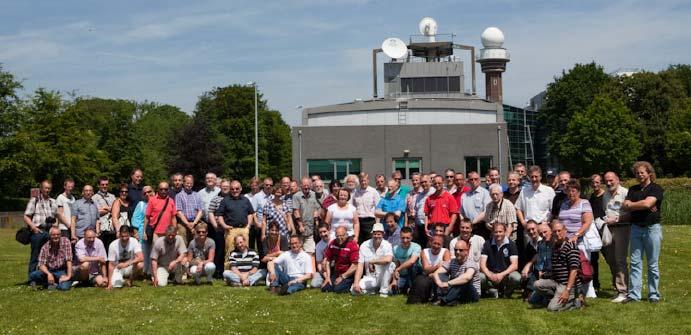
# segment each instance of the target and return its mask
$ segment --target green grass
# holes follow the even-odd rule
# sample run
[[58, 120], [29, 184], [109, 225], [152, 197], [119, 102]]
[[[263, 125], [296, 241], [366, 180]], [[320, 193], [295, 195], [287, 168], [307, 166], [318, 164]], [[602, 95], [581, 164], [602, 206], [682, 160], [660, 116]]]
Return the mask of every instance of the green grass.
[[447, 308], [423, 305], [407, 306], [403, 297], [384, 298], [325, 294], [310, 289], [285, 298], [271, 295], [263, 288], [241, 289], [226, 287], [216, 281], [212, 287], [179, 286], [154, 289], [147, 283], [137, 283], [138, 287], [109, 291], [92, 288], [80, 288], [67, 292], [32, 291], [24, 284], [29, 248], [13, 241], [13, 231], [6, 229], [0, 230], [0, 323], [0, 334], [112, 334], [116, 333], [167, 334], [320, 334], [328, 333], [387, 334], [453, 333], [514, 334], [691, 334], [691, 320], [687, 317], [691, 306], [689, 298], [691, 261], [691, 229], [686, 226], [665, 226], [661, 264], [661, 290], [664, 302], [654, 305], [644, 302], [626, 305], [609, 303], [611, 295], [608, 266], [601, 262], [601, 281], [605, 289], [601, 298], [589, 300], [589, 306], [583, 310], [551, 314], [545, 310], [533, 310], [517, 299], [505, 300], [483, 300], [476, 304]]

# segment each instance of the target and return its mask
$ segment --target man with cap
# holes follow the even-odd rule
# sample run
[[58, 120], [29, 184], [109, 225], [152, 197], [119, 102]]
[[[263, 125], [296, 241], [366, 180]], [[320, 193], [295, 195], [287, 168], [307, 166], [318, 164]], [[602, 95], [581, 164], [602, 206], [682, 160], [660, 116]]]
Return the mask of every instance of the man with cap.
[[372, 238], [362, 243], [360, 250], [357, 269], [355, 274], [354, 281], [351, 291], [354, 294], [359, 294], [366, 293], [373, 294], [378, 290], [381, 297], [388, 297], [390, 279], [395, 268], [393, 261], [393, 250], [391, 245], [388, 241], [384, 240], [384, 227], [380, 222], [373, 225], [372, 234]]

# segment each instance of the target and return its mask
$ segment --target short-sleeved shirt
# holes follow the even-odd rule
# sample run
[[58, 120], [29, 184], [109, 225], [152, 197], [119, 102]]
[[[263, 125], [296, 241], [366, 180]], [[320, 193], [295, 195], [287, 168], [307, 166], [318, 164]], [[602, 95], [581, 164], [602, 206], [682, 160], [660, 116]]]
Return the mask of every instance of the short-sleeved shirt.
[[230, 267], [235, 267], [241, 272], [248, 272], [260, 265], [260, 261], [259, 256], [254, 250], [248, 249], [243, 252], [237, 250], [233, 251], [229, 254], [228, 259]]
[[[554, 247], [552, 251], [551, 263], [552, 269], [552, 279], [558, 283], [564, 285], [568, 283], [569, 272], [574, 269], [579, 269], [580, 265], [580, 259], [579, 250], [576, 244], [568, 241], [566, 241], [559, 247]], [[577, 275], [575, 285], [580, 285], [580, 280]]]
[[482, 252], [482, 258], [487, 257], [487, 268], [494, 273], [498, 273], [506, 270], [511, 264], [512, 259], [518, 260], [518, 255], [516, 243], [506, 238], [505, 238], [501, 245], [497, 245], [496, 240], [493, 238], [485, 242]]
[[[88, 246], [82, 237], [75, 245], [75, 260], [81, 264], [81, 258], [86, 257], [103, 257], [104, 260], [107, 259], [106, 251], [103, 243], [100, 239], [96, 238], [91, 246]], [[99, 272], [99, 265], [97, 261], [93, 261], [89, 263], [89, 273], [94, 274]]]
[[489, 223], [495, 222], [499, 222], [503, 223], [512, 228], [512, 239], [515, 240], [515, 236], [517, 220], [515, 208], [513, 204], [505, 199], [502, 199], [498, 204], [493, 201], [486, 205], [485, 214], [485, 221]]
[[362, 243], [359, 250], [359, 254], [358, 263], [367, 263], [375, 259], [387, 256], [393, 256], [393, 250], [392, 246], [388, 241], [384, 240], [381, 241], [379, 247], [375, 249], [374, 242], [372, 238]]
[[503, 198], [509, 201], [513, 204], [515, 205], [519, 197], [521, 192], [521, 188], [519, 188], [517, 192], [513, 193], [509, 190], [504, 191], [503, 194]]
[[571, 204], [569, 200], [562, 202], [561, 208], [559, 212], [559, 221], [564, 225], [567, 230], [568, 236], [570, 238], [581, 228], [583, 224], [582, 219], [582, 214], [587, 213], [587, 212], [592, 213], [592, 210], [589, 201], [583, 199], [579, 199], [579, 203], [572, 208], [570, 208]]
[[291, 278], [296, 278], [313, 272], [312, 263], [312, 258], [307, 253], [302, 250], [300, 250], [297, 254], [292, 251], [288, 251], [282, 252], [280, 256], [274, 260], [274, 265], [280, 265], [286, 274]]
[[57, 203], [55, 199], [49, 198], [44, 198], [41, 194], [37, 197], [32, 197], [28, 203], [24, 215], [32, 217], [32, 223], [35, 227], [44, 228], [45, 221], [47, 217], [55, 218], [57, 213]]
[[88, 200], [82, 198], [73, 203], [71, 211], [72, 217], [76, 219], [75, 229], [77, 238], [82, 238], [84, 235], [84, 231], [88, 228], [96, 229], [96, 223], [99, 218], [98, 208], [96, 203], [92, 200], [94, 199]]
[[470, 190], [464, 193], [461, 198], [462, 206], [462, 213], [464, 217], [469, 219], [472, 221], [481, 212], [485, 210], [487, 204], [491, 202], [491, 198], [488, 191], [482, 187], [478, 187], [474, 190]]
[[384, 234], [384, 239], [390, 243], [393, 247], [400, 245], [401, 241], [400, 237], [401, 229], [400, 227], [396, 225], [396, 229], [392, 232], [389, 228], [389, 227], [386, 228]]
[[116, 263], [130, 260], [135, 258], [137, 253], [142, 252], [141, 245], [134, 237], [130, 237], [127, 244], [123, 246], [119, 238], [110, 243], [109, 247], [108, 256], [108, 261]]
[[182, 213], [188, 221], [193, 221], [196, 217], [197, 213], [204, 210], [203, 205], [201, 198], [197, 193], [192, 191], [188, 192], [184, 189], [175, 196], [175, 202], [177, 211]]
[[[168, 226], [172, 224], [173, 217], [175, 217], [177, 210], [174, 199], [170, 199], [164, 210], [164, 206], [166, 202], [166, 198], [162, 199], [157, 196], [150, 198], [145, 212], [145, 216], [148, 220], [150, 226], [156, 227], [154, 233], [160, 235], [164, 234]], [[163, 211], [158, 225], [156, 226], [157, 219], [162, 211]]]
[[[400, 264], [404, 263], [413, 256], [418, 256], [418, 260], [413, 266], [419, 270], [422, 268], [421, 261], [420, 257], [421, 249], [420, 245], [412, 241], [408, 248], [404, 248], [400, 245], [393, 247], [393, 252], [394, 260]], [[405, 269], [400, 272], [401, 275], [407, 274], [408, 270], [409, 269]], [[415, 271], [419, 273], [421, 271]]]
[[624, 216], [626, 212], [622, 207], [628, 193], [628, 189], [619, 185], [613, 194], [608, 190], [604, 193], [602, 198], [605, 214], [608, 218], [613, 217], [619, 216], [620, 218]]
[[46, 266], [50, 270], [58, 270], [66, 268], [66, 263], [73, 260], [72, 248], [71, 245], [70, 240], [65, 237], [61, 237], [57, 247], [53, 248], [50, 241], [47, 242], [41, 247], [38, 260], [38, 266]]
[[[111, 207], [114, 202], [117, 198], [111, 193], [98, 191], [98, 192], [94, 194], [92, 198], [97, 205], [99, 209], [102, 207], [106, 206]], [[108, 211], [101, 216], [103, 216], [107, 215], [111, 212], [109, 211]]]
[[354, 191], [351, 199], [351, 203], [356, 207], [358, 217], [363, 218], [375, 218], [375, 209], [381, 198], [378, 192], [373, 187], [369, 186], [366, 189], [358, 188]]
[[591, 194], [591, 196], [588, 201], [590, 203], [594, 218], [601, 218], [605, 216], [604, 205], [603, 201], [605, 192], [607, 191], [604, 192], [598, 196], [594, 193]]
[[[72, 204], [74, 204], [76, 200], [74, 196], [70, 195], [66, 197], [64, 193], [61, 193], [56, 200], [58, 208], [63, 208], [63, 214], [68, 221], [71, 222], [71, 215], [72, 217], [71, 210]], [[68, 230], [67, 226], [61, 223], [60, 222], [59, 227], [62, 230]]]
[[174, 241], [168, 242], [167, 237], [162, 237], [157, 239], [154, 244], [151, 251], [150, 258], [153, 260], [157, 260], [159, 267], [167, 267], [170, 263], [176, 259], [181, 255], [186, 253], [187, 251], [184, 240], [180, 235], [176, 235]]
[[550, 187], [542, 184], [535, 191], [530, 183], [522, 189], [517, 201], [515, 205], [516, 209], [522, 211], [526, 222], [532, 220], [538, 223], [550, 221], [551, 213], [552, 203], [555, 196], [554, 190]]
[[248, 226], [248, 216], [254, 213], [254, 210], [250, 201], [246, 197], [242, 196], [235, 198], [231, 196], [223, 198], [223, 199], [215, 213], [216, 216], [223, 216], [225, 224], [235, 228], [243, 228]]
[[337, 276], [339, 276], [344, 273], [350, 268], [351, 264], [357, 264], [359, 257], [359, 247], [355, 241], [350, 239], [343, 245], [339, 245], [337, 239], [330, 242], [324, 253], [324, 258], [330, 262]]
[[447, 272], [449, 276], [449, 280], [452, 280], [462, 275], [468, 271], [468, 270], [473, 269], [474, 271], [471, 281], [472, 284], [478, 294], [481, 292], [481, 284], [479, 264], [474, 261], [472, 257], [468, 257], [462, 264], [456, 258], [452, 258], [449, 262], [446, 262], [442, 265]]
[[193, 259], [204, 261], [208, 259], [209, 252], [216, 249], [216, 245], [214, 240], [210, 238], [206, 238], [203, 245], [199, 245], [196, 238], [189, 243], [188, 248], [188, 253], [192, 253]]
[[403, 227], [405, 223], [405, 216], [404, 214], [406, 210], [406, 195], [402, 194], [400, 188], [395, 194], [391, 194], [391, 192], [387, 192], [386, 196], [382, 197], [376, 207], [378, 209], [386, 213], [400, 211], [401, 214], [398, 223], [400, 227]]
[[655, 206], [656, 210], [654, 211], [650, 209], [638, 210], [630, 211], [631, 223], [640, 226], [647, 226], [660, 223], [662, 211], [662, 205], [664, 189], [657, 184], [652, 182], [648, 185], [642, 188], [640, 184], [632, 186], [629, 190], [626, 199], [634, 202], [643, 200], [649, 197], [653, 197], [656, 199]]
[[277, 243], [272, 246], [270, 244], [270, 239], [268, 236], [262, 243], [263, 253], [265, 254], [269, 254], [280, 251], [285, 251], [289, 250], [289, 242], [287, 237], [283, 235], [280, 235], [278, 240]]
[[318, 201], [314, 192], [311, 191], [306, 195], [301, 191], [294, 194], [292, 202], [295, 210], [299, 210], [301, 215], [301, 220], [305, 229], [303, 235], [304, 236], [312, 236], [314, 232], [314, 216], [315, 210], [318, 214], [321, 207], [321, 205]]
[[546, 272], [551, 271], [552, 246], [549, 241], [543, 240], [538, 242], [537, 251], [537, 259], [533, 268], [537, 271], [541, 271]]
[[207, 213], [206, 214], [207, 218], [209, 215], [214, 216], [215, 216], [215, 212], [218, 208], [219, 207], [221, 202], [225, 196], [229, 196], [228, 195], [223, 193], [220, 193], [213, 198], [212, 198], [209, 204]]
[[216, 187], [210, 188], [206, 187], [196, 192], [196, 193], [201, 201], [201, 206], [204, 213], [208, 213], [210, 212], [209, 207], [210, 204], [212, 199], [218, 195], [220, 191], [220, 187]]
[[267, 202], [264, 206], [262, 211], [264, 216], [266, 220], [267, 227], [266, 232], [268, 236], [268, 226], [272, 221], [278, 223], [279, 231], [282, 236], [289, 236], [290, 233], [287, 220], [287, 215], [291, 215], [291, 211], [285, 202], [281, 202], [278, 206], [274, 204], [272, 197], [272, 200]]
[[440, 224], [449, 225], [451, 215], [459, 213], [458, 203], [452, 195], [446, 191], [442, 190], [441, 195], [433, 194], [427, 197], [424, 210], [426, 215], [428, 216], [431, 224]]
[[[484, 249], [485, 240], [482, 236], [478, 235], [472, 235], [469, 240], [470, 246], [470, 253], [469, 257], [472, 257], [475, 262], [479, 264], [483, 247]], [[454, 253], [456, 243], [460, 237], [456, 237], [451, 240], [449, 244], [449, 249], [452, 254]]]
[[335, 233], [337, 228], [342, 226], [346, 228], [348, 236], [354, 236], [354, 219], [357, 215], [356, 212], [356, 208], [352, 205], [348, 203], [345, 208], [341, 208], [338, 203], [334, 203], [328, 207], [327, 211], [331, 213], [331, 217], [330, 238], [333, 239], [335, 238]]
[[316, 249], [315, 256], [317, 265], [318, 264], [322, 262], [324, 258], [324, 254], [327, 247], [328, 247], [329, 241], [319, 240], [318, 244], [317, 242], [315, 249]]
[[421, 188], [417, 191], [411, 191], [406, 197], [408, 216], [414, 216], [416, 225], [421, 226], [425, 224], [426, 219], [424, 210], [427, 197], [428, 197], [435, 192], [431, 189], [426, 192]]

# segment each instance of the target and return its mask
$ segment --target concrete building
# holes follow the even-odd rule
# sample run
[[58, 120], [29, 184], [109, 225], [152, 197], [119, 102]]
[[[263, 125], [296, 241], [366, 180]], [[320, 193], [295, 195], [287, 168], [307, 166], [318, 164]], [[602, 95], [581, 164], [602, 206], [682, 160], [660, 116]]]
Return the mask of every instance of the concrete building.
[[[413, 36], [405, 46], [405, 55], [398, 58], [388, 58], [384, 65], [383, 96], [379, 96], [377, 88], [377, 55], [382, 51], [389, 56], [395, 54], [385, 48], [373, 50], [373, 99], [359, 100], [338, 104], [306, 108], [302, 112], [302, 125], [292, 128], [293, 158], [293, 176], [318, 174], [325, 180], [341, 179], [348, 174], [367, 172], [371, 179], [377, 174], [389, 175], [396, 170], [401, 171], [405, 181], [414, 172], [442, 171], [447, 168], [465, 172], [476, 170], [483, 175], [490, 166], [498, 166], [504, 176], [509, 168], [509, 146], [502, 102], [501, 74], [509, 60], [508, 52], [502, 48], [503, 34], [497, 28], [488, 28], [482, 35], [483, 47], [478, 60], [487, 79], [486, 98], [477, 97], [475, 86], [475, 47], [453, 43], [453, 34], [447, 37], [441, 35]], [[472, 89], [468, 92], [465, 87], [467, 69], [455, 52], [469, 51], [471, 60], [470, 73]]]

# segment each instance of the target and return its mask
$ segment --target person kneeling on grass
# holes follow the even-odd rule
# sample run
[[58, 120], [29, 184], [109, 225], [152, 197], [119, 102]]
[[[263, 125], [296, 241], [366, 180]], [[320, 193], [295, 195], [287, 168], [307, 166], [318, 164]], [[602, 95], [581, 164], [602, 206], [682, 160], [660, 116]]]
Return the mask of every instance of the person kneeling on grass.
[[102, 287], [108, 286], [106, 261], [107, 254], [102, 241], [96, 237], [95, 229], [87, 228], [82, 239], [77, 242], [75, 246], [75, 260], [76, 266], [74, 280], [79, 282], [83, 285]]
[[50, 290], [57, 289], [62, 291], [66, 291], [70, 289], [72, 285], [71, 276], [72, 278], [72, 250], [70, 240], [62, 236], [59, 228], [56, 226], [49, 229], [49, 240], [41, 247], [38, 258], [38, 268], [30, 273], [30, 284], [33, 289], [38, 285], [42, 285]]
[[360, 250], [357, 268], [351, 290], [352, 294], [375, 294], [378, 290], [381, 297], [388, 297], [389, 293], [389, 282], [396, 267], [393, 261], [393, 252], [391, 244], [387, 241], [383, 239], [384, 233], [384, 226], [380, 223], [375, 223], [372, 232], [372, 238], [362, 243]]
[[[138, 240], [130, 236], [130, 226], [122, 225], [119, 230], [119, 238], [112, 242], [109, 247], [108, 268], [108, 289], [119, 288], [125, 284], [130, 287], [134, 278], [143, 273], [143, 253]], [[123, 281], [126, 277], [127, 281]]]
[[455, 256], [451, 261], [443, 263], [443, 265], [434, 272], [432, 276], [438, 289], [438, 295], [439, 299], [433, 303], [439, 305], [453, 306], [459, 303], [479, 302], [480, 284], [479, 265], [474, 261], [473, 257], [469, 257], [470, 244], [464, 240], [460, 239], [456, 243], [454, 250]]
[[153, 287], [163, 287], [167, 285], [170, 276], [173, 275], [175, 284], [183, 284], [186, 268], [185, 264], [187, 251], [183, 238], [177, 235], [177, 227], [174, 225], [169, 225], [165, 232], [165, 236], [157, 238], [153, 245], [151, 253], [152, 283]]
[[269, 262], [267, 266], [269, 275], [269, 279], [272, 293], [278, 293], [282, 295], [291, 294], [301, 290], [305, 289], [305, 282], [311, 278], [312, 274], [312, 260], [310, 256], [302, 250], [302, 244], [299, 236], [295, 235], [290, 237], [290, 250], [283, 252], [275, 259]]
[[345, 293], [350, 292], [353, 283], [359, 257], [359, 247], [353, 237], [348, 237], [346, 227], [340, 226], [335, 230], [336, 238], [329, 243], [324, 253], [324, 257], [322, 261], [322, 268], [324, 271], [324, 279], [321, 285], [321, 292]]
[[[550, 311], [561, 311], [575, 309], [581, 307], [581, 303], [577, 297], [578, 288], [580, 281], [577, 274], [580, 264], [579, 250], [576, 244], [568, 240], [566, 227], [561, 222], [553, 223], [552, 229], [554, 241], [552, 249], [551, 263], [552, 273], [550, 279], [540, 279], [534, 282], [535, 294], [549, 302], [546, 308]], [[536, 307], [542, 307], [545, 305], [532, 305]]]
[[518, 257], [516, 244], [506, 236], [506, 226], [503, 222], [498, 222], [493, 225], [493, 237], [485, 243], [482, 250], [480, 262], [482, 288], [490, 297], [497, 298], [501, 295], [509, 299], [514, 289], [520, 286], [521, 276], [518, 271]]
[[253, 286], [263, 280], [266, 275], [266, 269], [259, 269], [260, 262], [259, 255], [255, 251], [248, 248], [247, 243], [243, 235], [236, 235], [234, 239], [235, 250], [230, 253], [228, 257], [228, 264], [230, 269], [223, 272], [223, 277], [226, 283], [232, 286]]
[[194, 227], [195, 237], [189, 244], [187, 252], [187, 258], [189, 261], [189, 274], [194, 280], [195, 284], [200, 284], [203, 278], [207, 284], [211, 284], [216, 270], [216, 266], [214, 262], [216, 245], [213, 239], [207, 238], [208, 232], [208, 227], [206, 223], [200, 222]]

